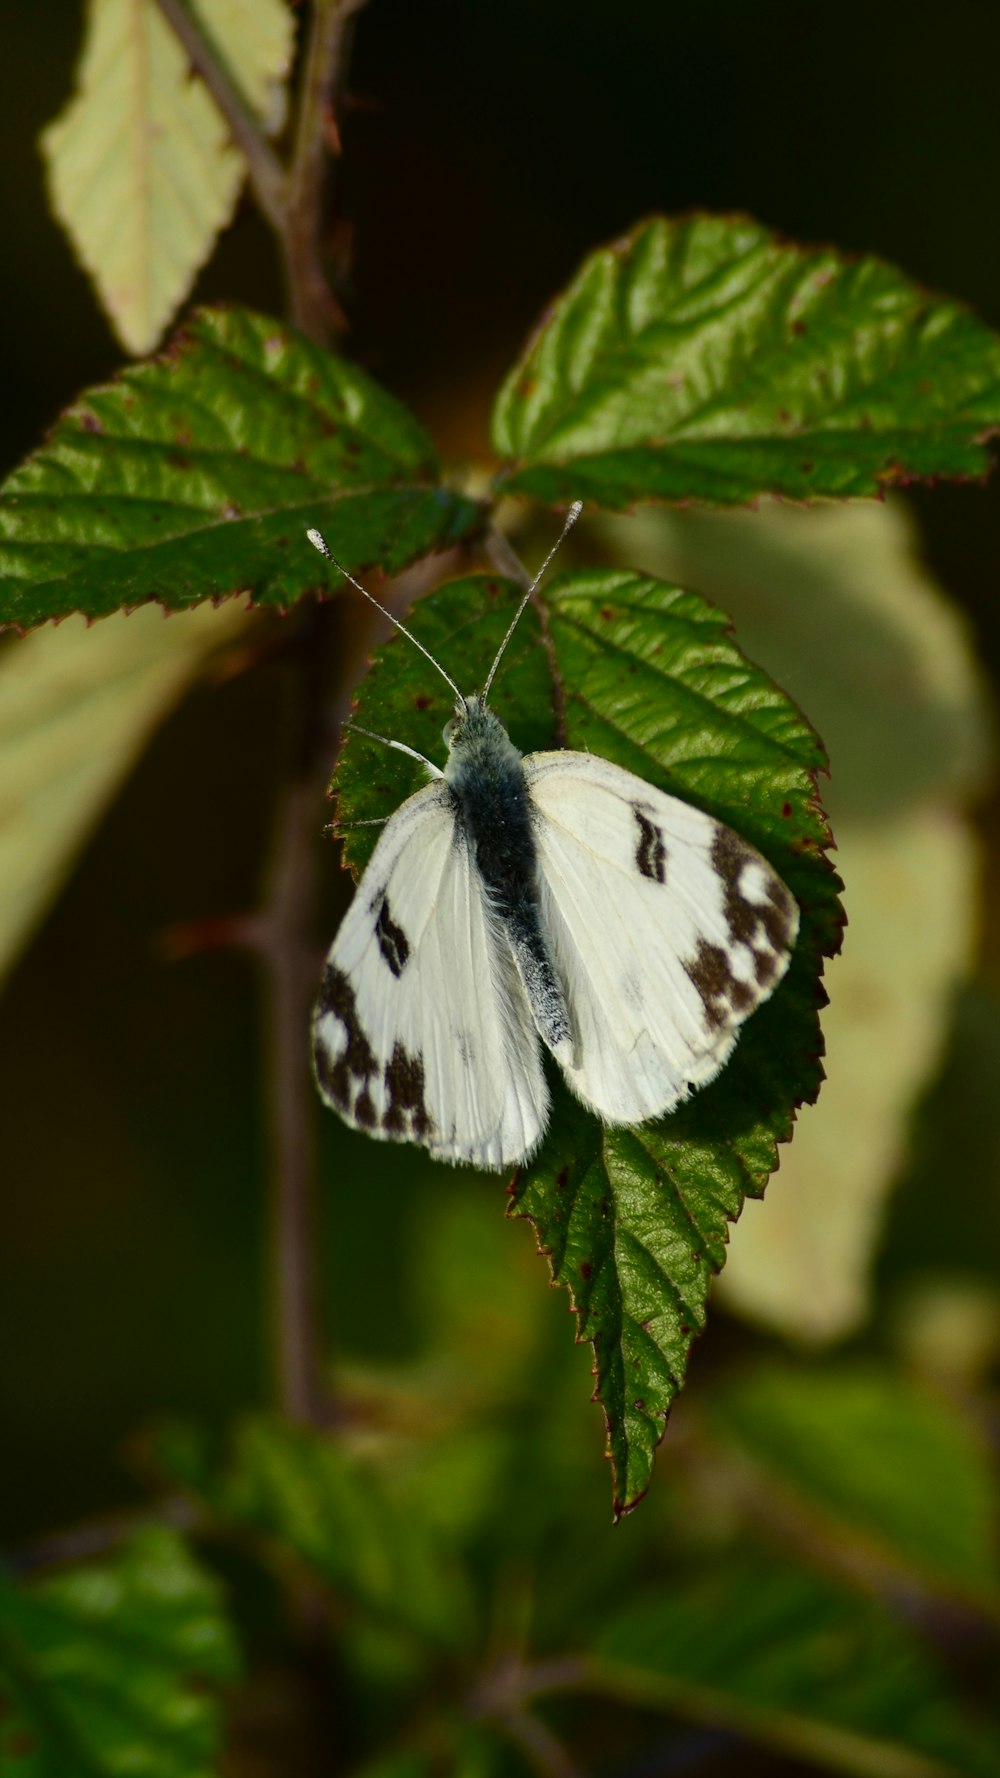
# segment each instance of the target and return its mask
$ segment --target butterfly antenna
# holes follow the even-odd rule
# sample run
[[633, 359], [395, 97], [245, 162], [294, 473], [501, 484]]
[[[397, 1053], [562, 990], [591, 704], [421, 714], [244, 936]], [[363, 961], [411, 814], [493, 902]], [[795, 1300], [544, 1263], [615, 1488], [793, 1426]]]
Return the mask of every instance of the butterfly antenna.
[[359, 733], [419, 761], [434, 776], [440, 778], [444, 776], [439, 767], [416, 750], [401, 742], [378, 734], [352, 722], [344, 722], [343, 727], [345, 732]]
[[491, 686], [501, 660], [527, 604], [537, 589], [558, 549], [582, 512], [583, 501], [575, 501], [569, 509], [561, 533], [550, 549], [541, 566], [523, 595], [491, 667], [481, 694], [482, 704], [486, 703]]
[[452, 678], [431, 653], [393, 613], [376, 599], [337, 559], [330, 550], [322, 534], [318, 529], [311, 528], [305, 533], [313, 546], [336, 568], [338, 572], [405, 636], [431, 663], [452, 689], [460, 706], [466, 709], [466, 700]]

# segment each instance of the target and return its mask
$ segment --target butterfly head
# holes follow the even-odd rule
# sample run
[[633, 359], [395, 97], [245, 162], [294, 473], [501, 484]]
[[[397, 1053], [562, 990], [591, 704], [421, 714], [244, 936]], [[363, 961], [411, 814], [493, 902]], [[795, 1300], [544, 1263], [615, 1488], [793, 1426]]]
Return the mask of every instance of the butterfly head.
[[494, 773], [522, 757], [511, 741], [501, 720], [487, 706], [481, 696], [473, 695], [456, 705], [455, 714], [444, 727], [443, 735], [449, 754], [444, 776], [454, 785], [459, 786], [470, 777], [486, 771]]

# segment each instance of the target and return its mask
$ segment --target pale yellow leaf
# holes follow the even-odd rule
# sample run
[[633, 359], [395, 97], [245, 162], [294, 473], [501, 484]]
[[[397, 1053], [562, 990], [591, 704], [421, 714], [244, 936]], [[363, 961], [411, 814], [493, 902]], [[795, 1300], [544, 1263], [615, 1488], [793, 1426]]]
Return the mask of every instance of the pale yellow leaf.
[[970, 966], [974, 938], [978, 858], [971, 826], [954, 810], [927, 805], [883, 826], [839, 822], [837, 863], [843, 877], [849, 925], [842, 954], [827, 967], [830, 1004], [823, 1016], [827, 1078], [817, 1105], [800, 1110], [792, 1145], [784, 1148], [763, 1202], [748, 1201], [735, 1229], [720, 1292], [731, 1306], [806, 1340], [821, 1342], [844, 1336], [864, 1321], [868, 1308], [871, 1264], [879, 1235], [885, 1193], [905, 1156], [910, 1114], [917, 1094], [940, 1061], [955, 986]]
[[[42, 135], [52, 205], [94, 283], [118, 337], [130, 352], [141, 354], [152, 350], [232, 214], [246, 168], [206, 87], [192, 75], [186, 55], [152, 0], [90, 0], [76, 95], [63, 113]], [[205, 0], [206, 17], [249, 101], [270, 118], [277, 113], [276, 90], [287, 70], [290, 48], [288, 19], [278, 1]]]
[[212, 42], [222, 56], [230, 76], [269, 134], [276, 134], [284, 125], [287, 108], [288, 81], [295, 40], [295, 19], [286, 0], [198, 0], [194, 8]]
[[210, 654], [252, 621], [234, 601], [215, 609], [208, 605], [166, 619], [158, 607], [143, 606], [130, 615], [117, 614], [92, 627], [78, 617], [5, 642], [0, 652], [0, 979], [13, 963], [71, 869], [75, 856], [164, 715]]

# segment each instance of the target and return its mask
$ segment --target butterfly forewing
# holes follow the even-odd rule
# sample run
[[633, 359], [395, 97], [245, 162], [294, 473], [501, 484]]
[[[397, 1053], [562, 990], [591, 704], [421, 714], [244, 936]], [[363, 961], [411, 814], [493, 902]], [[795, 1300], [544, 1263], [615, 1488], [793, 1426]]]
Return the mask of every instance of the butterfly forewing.
[[530, 754], [523, 762], [535, 814], [542, 920], [569, 1006], [573, 1040], [555, 1051], [574, 1092], [611, 1124], [633, 1124], [662, 1114], [717, 1073], [731, 1051], [742, 1023], [783, 976], [797, 934], [798, 912], [794, 900], [768, 863], [732, 830], [603, 758], [578, 752]]
[[410, 797], [389, 820], [329, 954], [314, 1020], [314, 1061], [321, 1094], [348, 1122], [376, 1137], [420, 1142], [439, 1158], [495, 1169], [517, 1163], [536, 1149], [548, 1117], [548, 1097], [530, 1013], [509, 949], [486, 902], [481, 882], [446, 785], [438, 782]]

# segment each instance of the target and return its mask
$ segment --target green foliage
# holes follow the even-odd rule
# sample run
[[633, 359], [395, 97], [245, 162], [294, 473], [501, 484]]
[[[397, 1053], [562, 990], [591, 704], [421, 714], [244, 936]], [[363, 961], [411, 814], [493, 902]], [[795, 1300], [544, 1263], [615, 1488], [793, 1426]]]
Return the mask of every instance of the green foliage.
[[0, 1772], [7, 1778], [207, 1778], [215, 1771], [221, 1733], [218, 1706], [200, 1683], [229, 1684], [238, 1676], [233, 1637], [222, 1611], [218, 1586], [195, 1561], [179, 1535], [154, 1527], [132, 1537], [113, 1562], [86, 1564], [23, 1590], [0, 1578]]
[[750, 219], [697, 216], [680, 221], [655, 217], [587, 260], [566, 293], [557, 301], [504, 384], [492, 418], [495, 449], [510, 461], [501, 478], [503, 487], [551, 501], [583, 498], [616, 509], [643, 498], [738, 504], [770, 492], [801, 499], [876, 494], [885, 484], [936, 476], [982, 476], [990, 465], [985, 441], [1000, 427], [1000, 342], [962, 307], [930, 297], [898, 272], [874, 258], [848, 261], [831, 250], [804, 250], [785, 244]]
[[[570, 1289], [581, 1335], [595, 1343], [599, 1397], [607, 1417], [617, 1513], [634, 1505], [647, 1487], [666, 1412], [682, 1384], [692, 1338], [704, 1327], [708, 1283], [724, 1262], [727, 1223], [739, 1215], [745, 1196], [761, 1194], [797, 1105], [816, 1096], [820, 1081], [819, 976], [823, 960], [839, 945], [838, 883], [821, 856], [829, 837], [816, 795], [816, 773], [824, 764], [823, 748], [797, 708], [734, 646], [724, 616], [700, 598], [646, 576], [605, 569], [561, 575], [540, 593], [549, 645], [545, 651], [522, 631], [498, 682], [497, 705], [525, 750], [551, 745], [559, 711], [567, 745], [601, 753], [734, 826], [773, 862], [800, 902], [803, 924], [790, 976], [770, 1003], [756, 1013], [719, 1080], [659, 1123], [639, 1130], [611, 1130], [560, 1091], [546, 1144], [515, 1187], [513, 1210], [532, 1219], [557, 1281]], [[516, 597], [515, 587], [484, 578], [455, 582], [422, 603], [414, 619], [415, 632], [463, 688], [481, 683]], [[434, 757], [445, 708], [425, 660], [401, 637], [389, 641], [359, 694], [358, 721], [366, 728], [398, 737]], [[416, 784], [419, 767], [355, 733], [349, 739], [337, 781], [349, 857], [360, 866], [373, 846], [373, 829], [350, 825], [386, 813]], [[540, 680], [546, 660], [552, 677], [547, 693]]]
[[995, 1542], [995, 1482], [987, 1451], [965, 1418], [926, 1389], [870, 1364], [832, 1367], [765, 1367], [736, 1379], [712, 1399], [711, 1416], [718, 1433], [760, 1471], [763, 1485], [784, 1490], [814, 1519], [821, 1514], [834, 1542], [849, 1529], [864, 1536], [884, 1560], [994, 1614], [1000, 1607], [1000, 1591]]
[[218, 1468], [196, 1433], [183, 1427], [165, 1431], [158, 1440], [158, 1458], [174, 1479], [184, 1482], [223, 1524], [246, 1529], [281, 1560], [292, 1556], [315, 1577], [377, 1619], [444, 1647], [459, 1644], [468, 1627], [469, 1601], [443, 1545], [409, 1514], [401, 1511], [371, 1466], [352, 1460], [333, 1438], [262, 1417], [245, 1422], [235, 1432], [231, 1462]]
[[915, 1637], [891, 1621], [881, 1609], [814, 1574], [768, 1554], [729, 1552], [724, 1565], [701, 1564], [698, 1574], [628, 1603], [599, 1639], [596, 1680], [615, 1695], [709, 1723], [724, 1723], [779, 1750], [836, 1771], [872, 1778], [991, 1778], [1000, 1763], [1000, 1734], [963, 1712]]
[[361, 372], [272, 319], [234, 308], [200, 313], [184, 328], [161, 358], [122, 373], [113, 384], [87, 392], [61, 419], [48, 443], [10, 477], [0, 492], [0, 624], [24, 628], [77, 611], [93, 618], [156, 599], [169, 611], [243, 594], [256, 604], [286, 609], [307, 593], [326, 593], [332, 577], [303, 537], [309, 525], [323, 529], [336, 556], [355, 573], [375, 563], [393, 572], [472, 525], [477, 509], [437, 485], [437, 456], [414, 418]]

